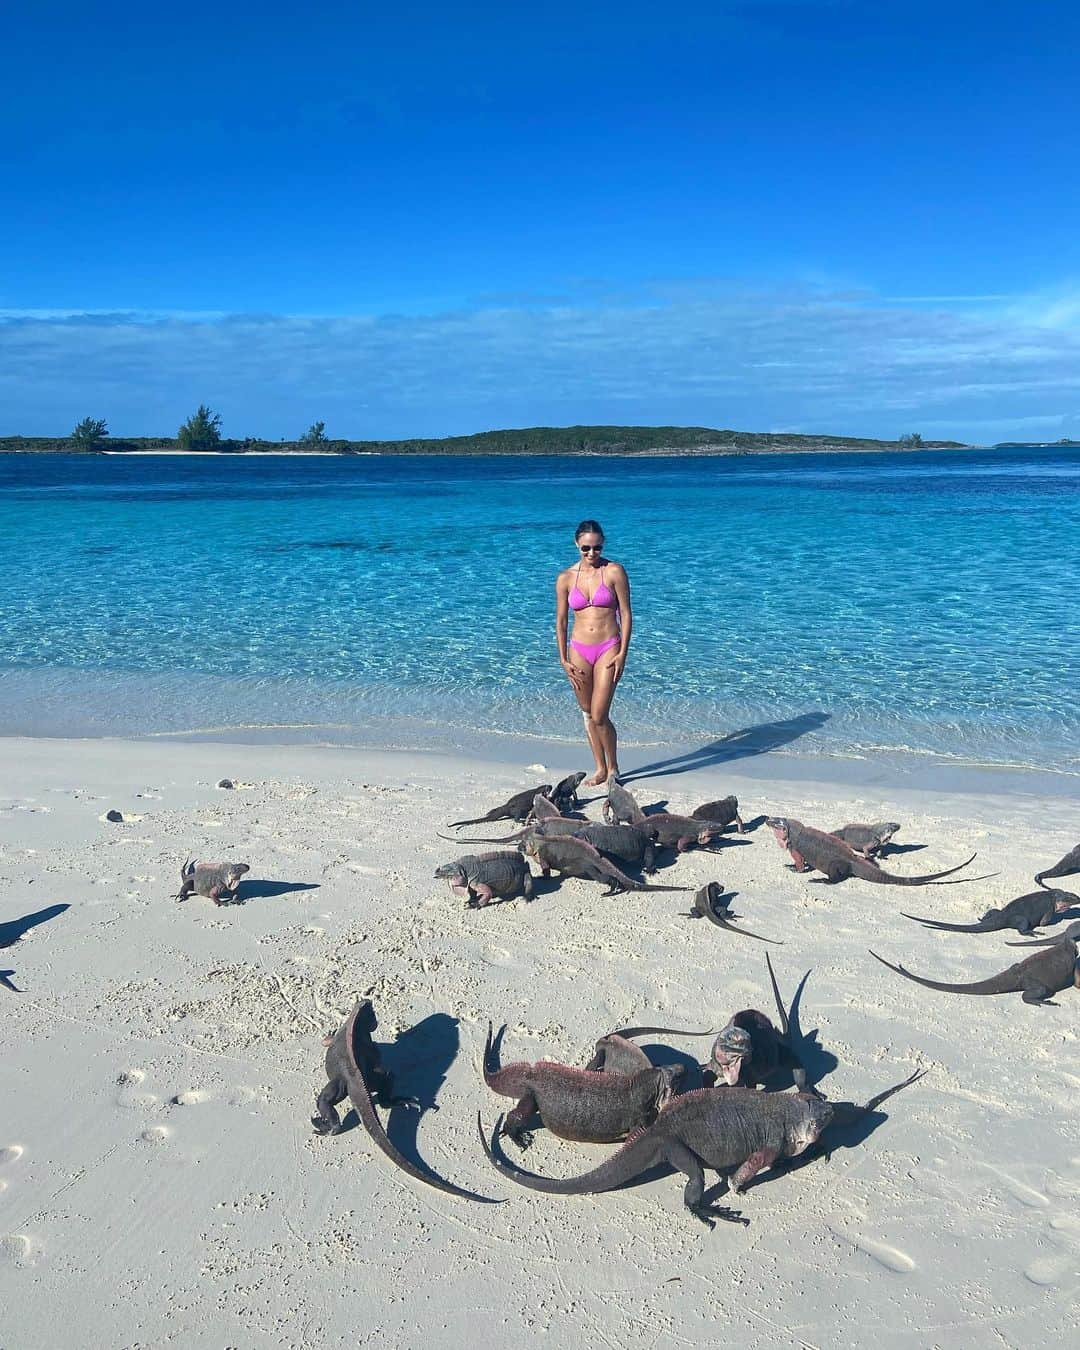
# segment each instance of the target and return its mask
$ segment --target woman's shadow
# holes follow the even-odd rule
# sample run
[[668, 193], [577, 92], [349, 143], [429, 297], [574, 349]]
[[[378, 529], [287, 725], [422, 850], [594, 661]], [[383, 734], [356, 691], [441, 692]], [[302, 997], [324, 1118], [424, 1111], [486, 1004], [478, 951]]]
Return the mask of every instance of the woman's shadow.
[[809, 733], [820, 729], [830, 718], [830, 714], [814, 711], [791, 718], [740, 729], [695, 750], [640, 766], [620, 776], [620, 782], [627, 783], [646, 778], [669, 776], [689, 772], [744, 757], [765, 754], [780, 748]]
[[[43, 909], [14, 920], [10, 920], [0, 923], [0, 949], [12, 946], [22, 938], [27, 932], [61, 914], [71, 907], [68, 903], [60, 903]], [[16, 971], [12, 968], [0, 970], [0, 986], [11, 992], [22, 992], [12, 982], [10, 978]]]
[[71, 907], [68, 903], [63, 903], [50, 906], [17, 919], [0, 922], [0, 948], [12, 946], [33, 928], [56, 917]]

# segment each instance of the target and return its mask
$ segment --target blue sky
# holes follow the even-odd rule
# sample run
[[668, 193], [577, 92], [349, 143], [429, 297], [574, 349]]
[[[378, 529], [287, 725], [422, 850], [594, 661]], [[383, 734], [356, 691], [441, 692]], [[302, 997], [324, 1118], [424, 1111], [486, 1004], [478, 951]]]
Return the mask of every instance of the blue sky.
[[911, 430], [969, 440], [1080, 435], [1079, 9], [1074, 4], [744, 0], [740, 3], [491, 5], [198, 3], [170, 9], [131, 4], [43, 4], [5, 13], [0, 207], [0, 433], [63, 434], [84, 414], [106, 416], [114, 434], [170, 433], [200, 400], [222, 412], [226, 435], [294, 436], [319, 417], [333, 434], [358, 437], [454, 434], [491, 427], [582, 422], [672, 423], [889, 435]]

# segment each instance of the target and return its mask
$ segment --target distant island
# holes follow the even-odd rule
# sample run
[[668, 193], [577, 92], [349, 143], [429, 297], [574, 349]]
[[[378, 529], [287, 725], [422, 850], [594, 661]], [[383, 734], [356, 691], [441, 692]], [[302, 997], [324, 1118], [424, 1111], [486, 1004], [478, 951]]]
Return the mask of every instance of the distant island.
[[926, 440], [914, 434], [891, 440], [814, 434], [756, 433], [696, 427], [575, 426], [500, 430], [436, 439], [381, 440], [343, 440], [326, 438], [313, 444], [296, 441], [270, 441], [256, 438], [222, 439], [211, 449], [184, 452], [176, 437], [110, 437], [92, 446], [80, 444], [69, 437], [0, 437], [0, 453], [50, 454], [194, 453], [208, 455], [278, 454], [397, 455], [572, 455], [577, 456], [716, 455], [809, 452], [860, 452], [971, 448], [962, 442]]

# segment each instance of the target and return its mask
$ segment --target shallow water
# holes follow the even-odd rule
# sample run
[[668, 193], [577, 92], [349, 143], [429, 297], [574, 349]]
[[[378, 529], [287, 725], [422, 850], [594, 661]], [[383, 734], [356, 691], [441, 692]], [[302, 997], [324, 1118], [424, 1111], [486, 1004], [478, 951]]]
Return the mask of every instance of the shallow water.
[[580, 719], [554, 653], [552, 591], [555, 571], [575, 557], [571, 530], [582, 515], [603, 520], [611, 556], [627, 565], [633, 586], [635, 628], [630, 664], [615, 707], [621, 736], [637, 743], [704, 740], [768, 723], [776, 743], [797, 752], [862, 753], [884, 746], [984, 761], [1080, 768], [1080, 652], [1075, 608], [1080, 530], [1080, 450], [629, 459], [381, 457], [313, 458], [0, 456], [0, 733], [127, 734], [219, 727], [311, 724], [344, 741], [394, 716], [445, 727], [580, 738]]

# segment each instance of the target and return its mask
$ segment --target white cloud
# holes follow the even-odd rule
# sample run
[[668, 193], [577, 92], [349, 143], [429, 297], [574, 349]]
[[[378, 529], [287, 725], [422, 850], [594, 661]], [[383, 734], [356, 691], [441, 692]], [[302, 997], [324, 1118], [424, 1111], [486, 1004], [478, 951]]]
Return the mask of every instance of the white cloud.
[[775, 425], [848, 434], [893, 435], [909, 430], [961, 439], [1006, 436], [1037, 424], [1073, 429], [1080, 425], [1080, 291], [970, 306], [973, 298], [879, 300], [863, 291], [807, 288], [740, 290], [730, 283], [705, 279], [695, 284], [653, 284], [635, 300], [509, 303], [423, 315], [326, 316], [48, 311], [0, 311], [0, 434], [63, 434], [81, 415], [105, 416], [116, 434], [169, 434], [198, 402], [222, 411], [227, 435], [295, 436], [316, 417], [326, 420], [329, 433], [360, 438], [452, 434], [498, 426], [592, 422], [674, 423], [759, 429]]

